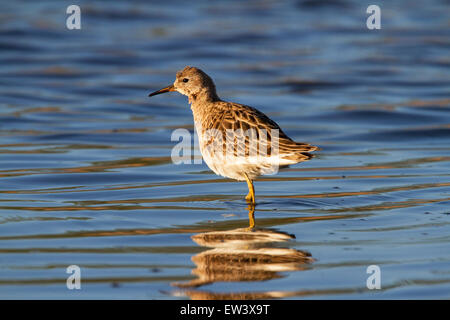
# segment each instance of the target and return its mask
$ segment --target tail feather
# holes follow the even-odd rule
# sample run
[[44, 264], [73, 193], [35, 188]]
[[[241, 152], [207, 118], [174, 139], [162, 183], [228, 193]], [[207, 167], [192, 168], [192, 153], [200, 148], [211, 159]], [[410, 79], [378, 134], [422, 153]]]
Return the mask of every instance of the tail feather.
[[315, 155], [309, 153], [320, 149], [318, 148], [319, 147], [304, 143], [300, 143], [292, 141], [292, 143], [284, 143], [282, 146], [280, 143], [280, 149], [279, 151], [283, 159], [296, 163], [312, 159]]

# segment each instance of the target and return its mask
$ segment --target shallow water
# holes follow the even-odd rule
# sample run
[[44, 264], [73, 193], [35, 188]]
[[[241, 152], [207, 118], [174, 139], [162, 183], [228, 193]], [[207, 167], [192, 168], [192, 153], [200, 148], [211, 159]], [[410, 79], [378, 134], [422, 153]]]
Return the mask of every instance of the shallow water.
[[[405, 1], [382, 3], [382, 30], [368, 31], [365, 25], [367, 2], [345, 0], [320, 2], [301, 0], [284, 2], [200, 2], [152, 5], [137, 0], [107, 5], [100, 1], [81, 2], [82, 30], [66, 30], [66, 1], [13, 2], [1, 4], [0, 24], [0, 298], [92, 298], [153, 299], [286, 298], [381, 299], [450, 298], [450, 129], [449, 24], [448, 1], [433, 0], [421, 5]], [[257, 180], [256, 231], [247, 231], [249, 213], [245, 204], [246, 184], [215, 176], [204, 163], [173, 165], [170, 156], [176, 141], [171, 141], [171, 133], [178, 128], [194, 129], [187, 98], [175, 93], [148, 98], [148, 93], [171, 83], [177, 70], [187, 65], [199, 66], [214, 78], [221, 98], [255, 106], [274, 119], [292, 139], [321, 146], [316, 158]], [[368, 265], [379, 265], [381, 272], [381, 290], [369, 290], [366, 285]], [[81, 290], [67, 290], [67, 266], [78, 265], [81, 269]]]

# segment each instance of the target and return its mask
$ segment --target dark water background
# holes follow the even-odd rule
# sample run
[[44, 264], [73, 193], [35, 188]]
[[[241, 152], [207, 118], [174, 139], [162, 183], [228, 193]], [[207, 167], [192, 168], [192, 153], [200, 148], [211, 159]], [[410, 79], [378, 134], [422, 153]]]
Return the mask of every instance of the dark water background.
[[[156, 4], [144, 1], [78, 1], [82, 14], [82, 30], [66, 30], [68, 1], [1, 1], [0, 15], [0, 298], [149, 298], [153, 299], [204, 298], [369, 298], [450, 298], [450, 1], [296, 1], [174, 1]], [[193, 129], [192, 115], [185, 97], [173, 93], [148, 99], [147, 93], [172, 83], [176, 71], [187, 65], [199, 66], [214, 78], [221, 98], [255, 106], [277, 121], [292, 138], [321, 146], [317, 158], [257, 181], [256, 232], [247, 232], [248, 214], [245, 202], [246, 185], [213, 175], [204, 164], [174, 165], [171, 161], [171, 133], [177, 128]], [[382, 30], [366, 29], [367, 5], [379, 4], [382, 11]], [[81, 290], [66, 289], [66, 267], [74, 264], [80, 266], [82, 274]], [[367, 266], [378, 265], [381, 269], [381, 290], [367, 290]]]

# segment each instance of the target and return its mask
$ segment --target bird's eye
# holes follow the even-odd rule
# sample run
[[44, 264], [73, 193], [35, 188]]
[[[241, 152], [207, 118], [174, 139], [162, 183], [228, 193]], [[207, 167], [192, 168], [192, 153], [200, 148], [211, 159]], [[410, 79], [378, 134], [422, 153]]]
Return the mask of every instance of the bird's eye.
[[188, 78], [184, 78], [182, 81], [185, 83], [189, 81], [189, 79]]

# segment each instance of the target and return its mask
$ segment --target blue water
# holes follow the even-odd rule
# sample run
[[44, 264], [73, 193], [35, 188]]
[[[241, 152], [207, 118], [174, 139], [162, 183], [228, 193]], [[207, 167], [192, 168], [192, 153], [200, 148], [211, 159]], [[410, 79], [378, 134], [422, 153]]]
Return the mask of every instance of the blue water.
[[[143, 1], [80, 1], [82, 30], [66, 29], [66, 9], [71, 1], [2, 1], [0, 15], [0, 298], [127, 299], [410, 299], [450, 298], [450, 38], [448, 1], [434, 0], [421, 3], [406, 1], [380, 1], [382, 30], [368, 30], [366, 25], [368, 1], [179, 1], [155, 4]], [[256, 230], [248, 231], [247, 184], [215, 176], [204, 163], [173, 165], [171, 133], [179, 127], [193, 131], [192, 115], [186, 97], [174, 93], [148, 98], [148, 93], [173, 83], [175, 72], [187, 65], [200, 67], [214, 79], [221, 98], [255, 106], [272, 118], [295, 140], [321, 146], [316, 158], [256, 181]], [[81, 267], [81, 290], [69, 290], [66, 285], [68, 265]], [[366, 285], [369, 265], [380, 266], [381, 289], [369, 290]]]

